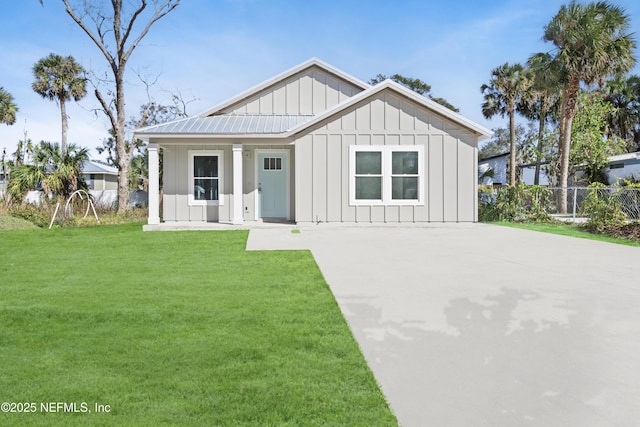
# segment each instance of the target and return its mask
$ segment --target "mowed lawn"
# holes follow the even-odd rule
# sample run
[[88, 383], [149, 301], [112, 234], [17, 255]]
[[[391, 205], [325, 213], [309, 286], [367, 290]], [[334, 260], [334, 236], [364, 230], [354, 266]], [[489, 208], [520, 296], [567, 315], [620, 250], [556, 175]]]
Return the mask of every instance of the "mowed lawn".
[[[337, 425], [360, 426], [397, 425], [311, 254], [306, 251], [245, 252], [247, 231], [171, 232], [142, 233], [140, 224], [76, 229], [0, 231], [0, 402], [37, 403], [38, 413], [0, 413], [0, 425], [217, 425], [278, 426]], [[78, 411], [86, 404], [90, 412], [42, 412], [40, 404], [48, 402], [76, 403]], [[95, 413], [95, 404], [108, 405], [109, 413]]]

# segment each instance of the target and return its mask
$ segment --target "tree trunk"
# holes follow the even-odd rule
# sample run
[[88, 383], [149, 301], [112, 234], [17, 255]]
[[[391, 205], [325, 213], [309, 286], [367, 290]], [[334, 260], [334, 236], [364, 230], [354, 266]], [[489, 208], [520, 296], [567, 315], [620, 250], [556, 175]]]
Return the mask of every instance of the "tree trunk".
[[125, 137], [125, 112], [124, 89], [124, 64], [121, 62], [116, 74], [116, 107], [117, 125], [115, 131], [116, 149], [119, 173], [118, 178], [118, 205], [117, 212], [121, 213], [129, 210], [129, 179], [128, 175], [130, 159], [130, 150], [126, 150]]
[[536, 161], [534, 177], [534, 185], [539, 185], [540, 181], [541, 161], [541, 155], [543, 147], [544, 127], [545, 127], [546, 115], [544, 112], [544, 101], [542, 101], [540, 108], [541, 109], [540, 114], [539, 123], [538, 138], [536, 150]]
[[60, 97], [59, 101], [60, 105], [61, 117], [62, 128], [61, 143], [61, 154], [65, 154], [67, 150], [67, 131], [68, 125], [66, 111], [66, 107], [64, 99]]
[[513, 186], [516, 185], [516, 152], [515, 129], [515, 107], [514, 103], [510, 100], [509, 107], [509, 115], [510, 137], [510, 164], [509, 185]]
[[559, 153], [560, 157], [559, 174], [559, 185], [561, 189], [559, 208], [561, 214], [567, 214], [567, 193], [569, 169], [572, 121], [577, 111], [577, 102], [580, 79], [574, 76], [570, 76], [568, 86], [564, 93], [562, 104], [562, 116], [561, 131], [559, 143]]

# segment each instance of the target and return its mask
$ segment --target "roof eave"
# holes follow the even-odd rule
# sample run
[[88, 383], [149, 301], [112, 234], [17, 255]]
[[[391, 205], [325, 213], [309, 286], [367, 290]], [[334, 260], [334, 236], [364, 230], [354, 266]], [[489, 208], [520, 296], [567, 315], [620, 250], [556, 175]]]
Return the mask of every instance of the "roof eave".
[[269, 134], [204, 134], [168, 133], [158, 133], [136, 134], [137, 137], [147, 142], [151, 139], [157, 140], [160, 139], [233, 139], [237, 140], [240, 139], [284, 139], [288, 137], [290, 133]]

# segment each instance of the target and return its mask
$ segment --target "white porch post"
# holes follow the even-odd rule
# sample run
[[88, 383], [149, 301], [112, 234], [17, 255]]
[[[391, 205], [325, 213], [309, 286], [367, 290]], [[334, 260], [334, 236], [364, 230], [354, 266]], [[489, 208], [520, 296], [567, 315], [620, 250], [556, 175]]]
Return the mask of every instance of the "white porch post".
[[233, 150], [233, 203], [232, 224], [243, 224], [243, 172], [242, 168], [243, 164], [242, 151], [242, 144], [234, 142], [232, 152]]
[[154, 143], [149, 143], [147, 148], [148, 152], [149, 187], [148, 196], [148, 224], [153, 225], [160, 224], [159, 207], [159, 161], [158, 144]]

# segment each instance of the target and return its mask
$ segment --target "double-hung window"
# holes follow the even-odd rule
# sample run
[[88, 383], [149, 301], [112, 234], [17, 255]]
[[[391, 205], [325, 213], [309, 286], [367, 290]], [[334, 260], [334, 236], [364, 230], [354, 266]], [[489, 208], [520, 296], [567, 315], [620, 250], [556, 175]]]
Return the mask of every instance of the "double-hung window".
[[223, 205], [223, 200], [222, 193], [223, 187], [222, 182], [223, 172], [223, 151], [189, 151], [189, 184], [190, 188], [189, 199], [189, 205]]
[[423, 146], [350, 146], [350, 204], [355, 205], [418, 205], [423, 204], [424, 194]]

